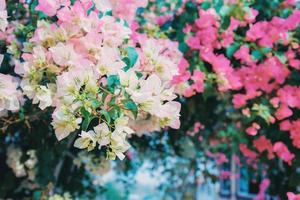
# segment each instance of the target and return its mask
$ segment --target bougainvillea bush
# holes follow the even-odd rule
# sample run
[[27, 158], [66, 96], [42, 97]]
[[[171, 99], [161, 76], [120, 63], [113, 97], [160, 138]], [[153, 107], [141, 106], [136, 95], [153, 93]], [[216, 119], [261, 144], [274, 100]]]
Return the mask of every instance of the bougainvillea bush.
[[[252, 1], [248, 0], [167, 0], [7, 0], [0, 0], [1, 73], [0, 78], [1, 143], [0, 152], [0, 198], [64, 199], [81, 198], [93, 199], [107, 191], [106, 187], [96, 181], [94, 177], [104, 175], [112, 169], [129, 178], [145, 160], [151, 161], [154, 167], [167, 166], [166, 175], [170, 183], [165, 183], [160, 189], [180, 193], [180, 198], [187, 198], [186, 188], [194, 189], [201, 183], [200, 178], [221, 181], [231, 179], [232, 184], [242, 176], [235, 169], [246, 169], [257, 186], [254, 199], [261, 200], [270, 197], [293, 200], [300, 199], [300, 176], [299, 172], [300, 162], [300, 86], [300, 52], [299, 40], [300, 36], [300, 4], [295, 0]], [[212, 163], [217, 172], [207, 169], [207, 163]], [[171, 166], [169, 157], [174, 159]], [[191, 198], [196, 198], [193, 190]]]

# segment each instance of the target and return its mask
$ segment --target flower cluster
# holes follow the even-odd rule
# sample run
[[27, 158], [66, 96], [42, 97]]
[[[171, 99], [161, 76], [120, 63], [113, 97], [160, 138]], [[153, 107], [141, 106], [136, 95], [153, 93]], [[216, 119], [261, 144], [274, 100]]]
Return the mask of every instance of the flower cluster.
[[[55, 107], [52, 124], [58, 140], [64, 139], [71, 133], [82, 128], [80, 136], [75, 142], [75, 147], [82, 149], [93, 150], [96, 146], [107, 149], [107, 156], [112, 159], [116, 157], [123, 159], [124, 153], [130, 146], [126, 139], [130, 134], [158, 130], [165, 127], [179, 128], [179, 118], [180, 104], [173, 100], [177, 97], [171, 84], [172, 77], [178, 74], [178, 64], [182, 56], [175, 45], [167, 40], [153, 39], [141, 34], [139, 42], [130, 41], [131, 31], [123, 19], [118, 19], [103, 12], [106, 6], [96, 1], [89, 6], [83, 2], [77, 1], [72, 5], [67, 1], [58, 1], [52, 6], [53, 10], [48, 9], [50, 1], [39, 1], [38, 10], [43, 10], [48, 16], [57, 15], [58, 22], [39, 21], [33, 36], [26, 44], [22, 56], [24, 62], [18, 62], [14, 71], [22, 77], [20, 85], [25, 95], [31, 99], [33, 104], [39, 104], [39, 108]], [[141, 125], [144, 121], [145, 126]]]
[[[112, 12], [115, 17], [123, 19], [130, 23], [133, 22], [136, 12], [138, 8], [146, 7], [148, 2], [148, 0], [85, 0], [80, 2], [85, 6], [83, 7], [90, 9], [94, 7], [99, 11], [103, 13], [109, 12], [112, 11]], [[63, 6], [70, 6], [71, 2], [70, 0], [38, 0], [38, 4], [35, 9], [38, 11], [42, 11], [46, 15], [51, 17], [56, 15], [59, 9]]]
[[18, 86], [18, 82], [14, 77], [10, 75], [0, 74], [0, 111], [1, 115], [7, 114], [5, 113], [8, 111], [17, 111], [20, 107], [20, 103], [22, 96], [22, 94], [20, 90], [17, 90]]
[[37, 163], [36, 151], [34, 150], [30, 150], [26, 152], [28, 159], [23, 162], [22, 162], [21, 158], [23, 155], [22, 150], [12, 145], [10, 145], [7, 150], [7, 158], [6, 162], [7, 164], [13, 171], [16, 176], [17, 177], [21, 177], [28, 176], [28, 179], [33, 181], [35, 179], [36, 173], [35, 167]]
[[[257, 118], [261, 118], [268, 124], [282, 123], [278, 129], [290, 132], [290, 137], [294, 146], [299, 148], [298, 125], [298, 120], [289, 120], [297, 117], [298, 101], [297, 86], [292, 85], [292, 77], [296, 76], [299, 65], [299, 47], [296, 37], [300, 20], [300, 11], [294, 8], [296, 2], [282, 3], [282, 7], [287, 8], [289, 14], [284, 17], [273, 17], [266, 21], [257, 21], [258, 11], [251, 7], [249, 3], [229, 1], [224, 4], [221, 10], [217, 11], [216, 7], [210, 7], [201, 1], [193, 3], [199, 5], [198, 16], [192, 23], [186, 23], [183, 30], [184, 36], [183, 43], [190, 48], [186, 51], [185, 59], [180, 62], [178, 75], [174, 77], [173, 82], [177, 86], [181, 86], [181, 94], [187, 97], [210, 90], [216, 84], [218, 92], [222, 95], [226, 93], [232, 95], [232, 103], [235, 109], [241, 109], [247, 123], [239, 126], [249, 135], [255, 139], [262, 129], [262, 124]], [[252, 143], [259, 153], [267, 151], [268, 158], [272, 159], [274, 154], [290, 164], [294, 156], [290, 153], [286, 144], [271, 140], [261, 136]], [[257, 161], [257, 153], [244, 145], [240, 145], [241, 152], [253, 161]], [[278, 154], [278, 149], [285, 150], [285, 154]], [[194, 61], [197, 54], [199, 55], [198, 61]], [[274, 142], [278, 145], [273, 147]]]

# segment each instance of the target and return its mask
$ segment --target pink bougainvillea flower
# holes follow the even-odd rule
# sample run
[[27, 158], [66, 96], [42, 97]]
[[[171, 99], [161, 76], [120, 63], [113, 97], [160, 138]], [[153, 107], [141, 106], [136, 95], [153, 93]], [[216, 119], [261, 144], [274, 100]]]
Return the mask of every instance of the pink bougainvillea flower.
[[290, 165], [292, 164], [292, 161], [295, 157], [295, 155], [289, 151], [285, 144], [282, 142], [276, 142], [273, 147], [273, 151], [277, 154], [278, 157]]
[[287, 192], [287, 194], [288, 200], [300, 200], [300, 194], [295, 194], [291, 192]]
[[217, 16], [213, 9], [208, 9], [207, 11], [203, 10], [200, 10], [199, 15], [199, 19], [197, 19], [195, 23], [197, 27], [201, 29], [206, 28], [213, 26], [217, 27], [219, 26], [219, 22], [216, 20], [216, 16]]
[[250, 63], [253, 62], [253, 60], [250, 54], [250, 50], [248, 46], [244, 45], [243, 45], [234, 53], [234, 57], [239, 60], [240, 60], [244, 63], [248, 64], [252, 64]]
[[277, 92], [277, 96], [280, 100], [281, 103], [284, 104], [288, 105], [291, 108], [300, 108], [300, 97], [299, 93], [300, 91], [299, 87], [295, 86], [285, 85], [284, 87], [280, 88]]
[[299, 135], [300, 128], [300, 121], [299, 119], [297, 120], [292, 122], [288, 128], [289, 128], [290, 132], [290, 137], [292, 140], [292, 142], [295, 147], [300, 149], [300, 133]]
[[233, 100], [232, 101], [235, 108], [239, 108], [247, 104], [247, 100], [248, 100], [247, 96], [242, 94], [236, 94], [233, 96]]
[[194, 95], [195, 93], [192, 87], [189, 87], [185, 89], [183, 95], [186, 97], [190, 97]]
[[62, 7], [60, 6], [66, 6], [70, 5], [70, 0], [38, 0], [38, 4], [35, 9], [38, 11], [42, 11], [43, 12], [48, 16], [52, 17], [52, 16], [56, 15], [58, 9]]
[[246, 132], [247, 134], [252, 136], [257, 135], [257, 132], [260, 128], [259, 124], [258, 124], [254, 122], [253, 124], [252, 122], [252, 125], [246, 129]]
[[196, 122], [194, 125], [193, 130], [191, 130], [187, 131], [187, 134], [191, 136], [193, 136], [199, 132], [201, 130], [199, 129], [204, 129], [204, 125], [201, 124], [201, 122]]
[[225, 179], [229, 179], [231, 175], [231, 172], [230, 171], [222, 170], [221, 170], [220, 174], [220, 178], [224, 180]]
[[255, 19], [259, 12], [256, 10], [252, 8], [249, 8], [251, 9], [247, 12], [246, 13], [244, 16], [244, 18], [248, 23], [252, 23], [256, 20]]
[[290, 130], [291, 126], [291, 122], [289, 120], [284, 120], [286, 121], [282, 121], [280, 124], [280, 130], [285, 131], [286, 131]]
[[261, 153], [265, 151], [269, 152], [268, 153], [268, 159], [272, 159], [274, 157], [273, 152], [273, 147], [271, 141], [264, 136], [260, 136], [259, 138], [253, 141], [253, 144], [257, 150]]
[[252, 159], [256, 159], [257, 155], [254, 151], [252, 151], [249, 149], [248, 148], [245, 144], [240, 144], [239, 147], [240, 150], [243, 155], [248, 158]]
[[189, 47], [193, 49], [200, 49], [200, 42], [199, 38], [192, 36], [188, 38], [187, 42], [186, 42]]
[[253, 200], [265, 200], [265, 193], [270, 184], [270, 180], [268, 179], [263, 179], [260, 184], [259, 187], [259, 192], [255, 199]]
[[282, 104], [279, 108], [275, 114], [275, 115], [278, 120], [282, 120], [293, 115], [293, 114], [292, 110], [287, 106], [288, 105]]
[[217, 75], [218, 89], [222, 92], [229, 90], [236, 90], [241, 88], [242, 86], [238, 75], [234, 69], [231, 65], [230, 60], [227, 59], [223, 54], [217, 55], [218, 56], [212, 54], [208, 57], [207, 58], [207, 62], [208, 62], [212, 65], [213, 69]]
[[216, 161], [217, 165], [222, 165], [223, 163], [227, 163], [228, 161], [228, 160], [225, 154], [221, 153], [217, 153], [219, 154], [216, 154]]
[[195, 91], [199, 93], [204, 91], [204, 86], [205, 74], [199, 70], [194, 70], [193, 74], [191, 78], [194, 82], [194, 85], [193, 83], [192, 87]]
[[278, 108], [280, 100], [278, 97], [275, 97], [271, 99], [270, 102], [273, 106], [274, 108]]
[[130, 24], [133, 22], [136, 12], [137, 9], [140, 8], [146, 7], [148, 3], [148, 0], [105, 0], [97, 0], [97, 3], [98, 1], [101, 5], [101, 2], [107, 2], [105, 6], [106, 6], [106, 11], [108, 11], [108, 7], [110, 6], [114, 16], [125, 20]]

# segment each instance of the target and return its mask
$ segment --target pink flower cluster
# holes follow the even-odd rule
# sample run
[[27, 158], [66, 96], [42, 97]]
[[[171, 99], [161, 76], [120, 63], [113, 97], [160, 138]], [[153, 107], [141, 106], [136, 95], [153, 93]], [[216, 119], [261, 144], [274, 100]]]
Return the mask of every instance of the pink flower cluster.
[[202, 122], [196, 122], [194, 125], [193, 129], [188, 131], [187, 130], [187, 134], [191, 136], [195, 136], [199, 131], [204, 129], [205, 128], [203, 124], [200, 123]]
[[179, 94], [183, 94], [186, 97], [190, 97], [197, 93], [200, 93], [204, 91], [204, 88], [205, 74], [199, 70], [195, 69], [192, 74], [187, 70], [189, 66], [188, 62], [184, 59], [182, 59], [179, 64], [179, 74], [174, 76], [172, 82], [176, 87]]
[[281, 121], [280, 128], [283, 131], [289, 131], [291, 140], [292, 140], [293, 145], [297, 148], [300, 148], [300, 138], [299, 134], [300, 126], [300, 119], [293, 121], [286, 120], [282, 122]]
[[283, 44], [288, 44], [290, 39], [288, 33], [288, 31], [293, 30], [297, 27], [300, 22], [300, 11], [298, 10], [297, 10], [287, 18], [285, 19], [277, 17], [273, 17], [273, 18], [270, 22], [264, 21], [255, 23], [248, 31], [246, 35], [246, 39], [250, 41], [254, 41], [259, 43], [258, 44], [261, 46], [268, 47], [272, 48], [274, 44], [275, 43], [279, 41], [279, 40], [283, 42]]
[[46, 15], [51, 17], [56, 15], [58, 10], [63, 6], [69, 6], [70, 4], [70, 0], [38, 0], [38, 4], [35, 9], [38, 11], [41, 11], [45, 13]]
[[[228, 27], [224, 29], [221, 25], [222, 13], [218, 13], [212, 8], [205, 10], [199, 9], [199, 17], [195, 20], [193, 24], [186, 24], [184, 31], [186, 35], [186, 43], [190, 49], [185, 56], [193, 55], [195, 51], [199, 53], [199, 62], [203, 62], [206, 69], [205, 73], [200, 71], [202, 80], [213, 80], [216, 84], [220, 93], [232, 91], [232, 102], [235, 109], [243, 108], [243, 113], [245, 117], [250, 118], [257, 116], [261, 117], [268, 123], [281, 122], [280, 126], [280, 130], [290, 132], [290, 137], [295, 147], [300, 148], [299, 125], [298, 120], [291, 121], [287, 118], [293, 118], [296, 109], [300, 109], [299, 102], [299, 91], [298, 87], [289, 85], [290, 78], [296, 71], [300, 69], [300, 48], [297, 39], [293, 38], [295, 30], [300, 24], [300, 11], [295, 8], [287, 18], [274, 17], [269, 21], [260, 21], [256, 22], [256, 18], [258, 11], [250, 7], [237, 5], [235, 1], [226, 2], [229, 6], [241, 6], [243, 16], [239, 16], [231, 15]], [[290, 165], [295, 155], [289, 151], [287, 146], [283, 143], [277, 142], [273, 145], [265, 136], [261, 136], [254, 140], [253, 144], [259, 153], [267, 152], [268, 159], [272, 159], [276, 155]], [[184, 82], [188, 82], [194, 69], [186, 60], [181, 63], [179, 76], [174, 79], [175, 83]], [[262, 125], [255, 121], [252, 121], [250, 126], [246, 124], [245, 132], [249, 135], [254, 136], [258, 135]], [[251, 161], [257, 161], [258, 154], [254, 151], [250, 150], [245, 144], [240, 144], [240, 151]], [[200, 90], [196, 90], [192, 87], [185, 87], [183, 94], [188, 97], [192, 96], [198, 92], [203, 92], [203, 86]], [[253, 100], [260, 103], [261, 99], [266, 99], [269, 105], [257, 103], [251, 106]], [[295, 1], [291, 3], [284, 3], [282, 6], [290, 7], [295, 5]], [[239, 33], [238, 29], [245, 29], [245, 35]], [[285, 50], [278, 50], [280, 46], [284, 46]]]
[[273, 150], [273, 146], [270, 140], [268, 139], [264, 136], [260, 136], [259, 138], [253, 141], [254, 148], [255, 147], [258, 151], [259, 153], [263, 153], [262, 152], [266, 151], [268, 155], [268, 159], [273, 159], [274, 157]]
[[240, 150], [243, 155], [247, 158], [249, 158], [248, 163], [249, 163], [257, 158], [257, 154], [253, 151], [248, 148], [246, 144], [240, 144], [239, 147]]
[[255, 198], [253, 199], [256, 200], [265, 200], [266, 196], [265, 198], [265, 193], [270, 184], [270, 180], [268, 179], [263, 179], [260, 184], [259, 187], [259, 192]]
[[[268, 159], [273, 159], [274, 157], [274, 152], [281, 159], [290, 165], [292, 164], [292, 160], [294, 159], [295, 155], [289, 151], [285, 144], [282, 142], [277, 142], [273, 145], [271, 141], [264, 136], [260, 136], [259, 138], [253, 141], [253, 145], [257, 150], [260, 154], [266, 151]], [[252, 165], [257, 162], [258, 154], [255, 152], [251, 150], [244, 144], [240, 144], [239, 147], [242, 154], [248, 159], [247, 163]]]
[[229, 161], [224, 153], [219, 153], [221, 152], [215, 153], [213, 153], [209, 151], [205, 153], [207, 154], [206, 155], [209, 157], [214, 159], [217, 165], [221, 166], [222, 164], [226, 163], [230, 162]]
[[286, 162], [290, 165], [292, 164], [292, 160], [294, 159], [295, 155], [289, 151], [285, 144], [282, 142], [276, 142], [273, 147], [273, 151], [276, 153], [279, 158]]
[[136, 10], [139, 8], [143, 8], [147, 6], [148, 2], [148, 0], [110, 0], [111, 8], [112, 6], [113, 15], [119, 18], [124, 19], [131, 24], [134, 20], [135, 18]]
[[[83, 5], [86, 9], [91, 9], [95, 7], [100, 11], [104, 13], [110, 11], [112, 11], [114, 16], [125, 20], [129, 23], [133, 23], [135, 15], [136, 14], [136, 10], [141, 7], [146, 7], [148, 3], [148, 0], [80, 0]], [[39, 0], [38, 3], [40, 3], [36, 6], [36, 10], [44, 12], [46, 15], [51, 17], [56, 15], [58, 10], [62, 7], [66, 6], [70, 6], [71, 3], [70, 0]]]
[[300, 194], [295, 194], [291, 192], [287, 192], [287, 194], [288, 200], [300, 200]]

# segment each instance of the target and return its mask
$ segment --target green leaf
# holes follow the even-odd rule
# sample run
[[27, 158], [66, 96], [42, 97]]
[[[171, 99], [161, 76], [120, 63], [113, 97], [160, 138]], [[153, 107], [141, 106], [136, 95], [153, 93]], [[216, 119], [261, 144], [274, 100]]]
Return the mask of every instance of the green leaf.
[[135, 48], [133, 47], [127, 47], [125, 50], [127, 54], [127, 58], [126, 56], [123, 60], [127, 65], [124, 69], [126, 71], [133, 67], [135, 64], [138, 58], [138, 55]]
[[211, 7], [211, 3], [209, 2], [204, 2], [201, 4], [201, 8], [204, 10], [206, 10], [210, 8]]
[[233, 43], [233, 44], [228, 47], [227, 46], [226, 52], [226, 56], [230, 58], [231, 58], [236, 51], [237, 51], [240, 46], [241, 45], [237, 43]]
[[217, 13], [220, 13], [220, 11], [223, 6], [223, 0], [214, 0], [214, 6]]
[[263, 56], [263, 55], [260, 51], [256, 50], [254, 50], [254, 52], [253, 50], [251, 54], [254, 60], [258, 60], [262, 58]]
[[234, 7], [233, 6], [225, 5], [221, 8], [220, 13], [220, 15], [223, 16], [230, 15], [230, 14], [232, 11]]
[[86, 118], [90, 117], [90, 114], [83, 106], [80, 110], [80, 111], [83, 116], [84, 117]]
[[107, 83], [108, 87], [111, 92], [114, 92], [116, 86], [120, 85], [120, 81], [118, 76], [116, 75], [110, 75], [107, 79]]
[[85, 131], [86, 131], [89, 125], [89, 121], [90, 123], [89, 118], [84, 118], [83, 122], [82, 123], [82, 130]]
[[229, 27], [230, 23], [230, 17], [229, 16], [225, 16], [222, 21], [221, 26], [222, 29], [225, 30]]
[[135, 73], [139, 80], [143, 75], [141, 72], [136, 71]]
[[104, 92], [106, 93], [102, 93], [102, 97], [101, 98], [102, 102], [105, 102], [105, 100], [108, 95], [108, 93]]
[[285, 64], [287, 61], [287, 59], [284, 53], [285, 52], [275, 52], [276, 57], [279, 59], [282, 64]]
[[93, 5], [87, 12], [88, 17], [89, 16], [91, 12], [95, 10], [95, 5], [96, 4], [92, 3]]
[[25, 108], [21, 107], [19, 112], [19, 116], [20, 120], [24, 120], [25, 118], [24, 109]]
[[110, 106], [115, 106], [116, 104], [116, 97], [115, 96], [111, 98], [108, 104]]
[[100, 103], [97, 99], [93, 99], [91, 102], [93, 108], [97, 108], [101, 105], [101, 101]]
[[37, 200], [41, 199], [42, 193], [42, 191], [38, 190], [34, 192], [33, 195], [33, 200]]
[[86, 131], [88, 128], [92, 120], [96, 118], [95, 116], [92, 116], [88, 118], [85, 118], [82, 124], [82, 129]]
[[111, 120], [110, 114], [109, 114], [107, 110], [101, 110], [100, 112], [104, 117], [107, 123], [110, 124]]
[[264, 54], [266, 54], [272, 51], [272, 48], [265, 47], [261, 49], [261, 52]]
[[112, 10], [110, 10], [106, 12], [105, 13], [104, 15], [108, 16], [112, 16], [113, 15]]
[[87, 130], [90, 123], [95, 117], [90, 114], [83, 106], [80, 110], [81, 114], [83, 115], [84, 119], [82, 123], [82, 130], [86, 131]]
[[112, 108], [109, 112], [110, 115], [113, 120], [117, 119], [118, 117], [119, 119], [120, 108], [119, 107], [116, 107]]
[[186, 43], [182, 42], [179, 44], [179, 50], [184, 53], [186, 53], [189, 49], [188, 45]]
[[123, 101], [123, 102], [125, 108], [130, 110], [133, 114], [135, 118], [137, 118], [138, 108], [136, 104], [131, 100], [125, 100], [127, 101]]

